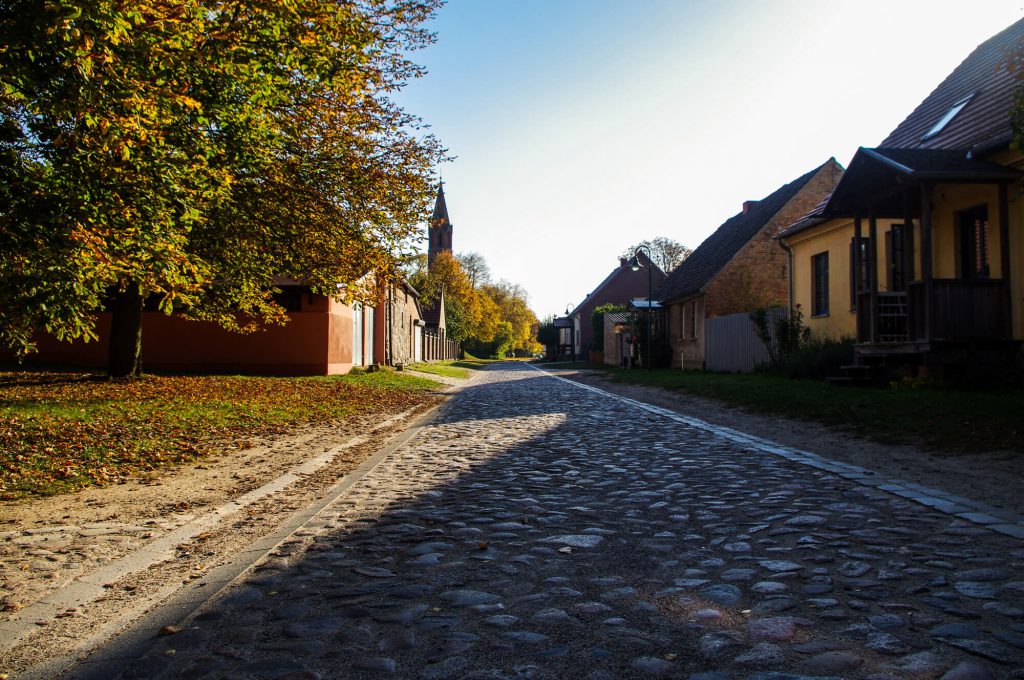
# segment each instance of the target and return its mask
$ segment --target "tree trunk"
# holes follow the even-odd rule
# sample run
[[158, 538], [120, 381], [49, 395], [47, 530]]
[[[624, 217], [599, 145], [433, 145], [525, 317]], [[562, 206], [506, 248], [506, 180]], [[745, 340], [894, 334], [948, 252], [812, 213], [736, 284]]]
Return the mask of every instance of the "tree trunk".
[[115, 378], [128, 377], [133, 378], [141, 375], [141, 359], [142, 315], [144, 299], [136, 285], [131, 285], [124, 291], [115, 293], [112, 299], [110, 308], [112, 312], [108, 353], [108, 375]]

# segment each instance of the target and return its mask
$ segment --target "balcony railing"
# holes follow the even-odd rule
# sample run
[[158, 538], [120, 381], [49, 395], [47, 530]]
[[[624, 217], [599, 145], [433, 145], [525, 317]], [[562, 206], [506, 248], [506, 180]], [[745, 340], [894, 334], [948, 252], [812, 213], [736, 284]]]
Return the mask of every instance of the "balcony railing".
[[1010, 338], [1010, 322], [1007, 311], [1005, 285], [1001, 279], [976, 280], [935, 279], [928, 281], [917, 281], [910, 284], [907, 292], [858, 293], [857, 333], [859, 342], [887, 343], [941, 341], [962, 342], [984, 340], [1004, 340]]
[[1010, 323], [1006, 302], [1006, 289], [1003, 279], [970, 280], [948, 279], [934, 279], [930, 281], [913, 282], [909, 287], [910, 328], [914, 339], [957, 341], [988, 340], [1003, 340], [1010, 338]]

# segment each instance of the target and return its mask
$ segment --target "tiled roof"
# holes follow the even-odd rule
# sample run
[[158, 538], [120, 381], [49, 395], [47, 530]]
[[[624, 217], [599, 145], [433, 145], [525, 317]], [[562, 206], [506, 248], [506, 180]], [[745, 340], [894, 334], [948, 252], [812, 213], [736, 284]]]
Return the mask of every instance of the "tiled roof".
[[423, 319], [425, 324], [429, 326], [438, 326], [440, 322], [441, 308], [439, 304], [435, 304], [432, 308], [423, 307]]
[[[618, 276], [628, 271], [632, 271], [628, 266], [620, 262], [620, 265], [611, 271], [601, 283], [577, 305], [573, 309], [569, 315], [575, 315], [577, 310], [582, 308], [597, 295]], [[643, 267], [653, 267], [652, 271], [663, 275], [662, 270], [648, 258], [646, 254], [641, 251], [635, 252]]]
[[[1024, 18], [978, 46], [879, 146], [894, 148], [929, 148], [968, 149], [973, 147], [983, 150], [1004, 146], [1011, 137], [1010, 116], [1014, 91], [1019, 84], [1005, 66], [1006, 50], [1024, 40]], [[928, 139], [922, 139], [953, 106], [968, 96], [972, 97], [967, 105], [936, 134]]]
[[829, 200], [831, 197], [831, 193], [826, 198], [813, 209], [801, 217], [795, 222], [787, 227], [776, 235], [777, 239], [785, 238], [809, 228], [827, 221], [825, 216]]
[[438, 298], [433, 302], [433, 306], [428, 309], [425, 305], [422, 310], [422, 317], [426, 326], [432, 326], [439, 327], [441, 323], [444, 312], [444, 291], [442, 291]]
[[973, 157], [969, 151], [951, 149], [860, 148], [849, 167], [826, 201], [782, 231], [777, 237], [787, 238], [836, 217], [852, 217], [870, 201], [877, 216], [899, 217], [905, 215], [906, 208], [899, 194], [894, 194], [889, 190], [895, 183], [910, 181], [956, 182], [994, 182], [1018, 179], [1023, 174], [1016, 169]]
[[949, 149], [918, 149], [888, 148], [866, 149], [862, 148], [859, 152], [885, 165], [898, 173], [914, 177], [941, 181], [948, 178], [953, 180], [980, 179], [1004, 177], [1010, 179], [1018, 177], [1020, 173], [1011, 168], [975, 158], [961, 150]]
[[698, 293], [732, 258], [750, 240], [793, 198], [822, 167], [835, 161], [831, 160], [782, 187], [763, 199], [750, 205], [748, 212], [741, 212], [726, 221], [668, 276], [654, 292], [654, 297], [663, 302], [669, 302]]

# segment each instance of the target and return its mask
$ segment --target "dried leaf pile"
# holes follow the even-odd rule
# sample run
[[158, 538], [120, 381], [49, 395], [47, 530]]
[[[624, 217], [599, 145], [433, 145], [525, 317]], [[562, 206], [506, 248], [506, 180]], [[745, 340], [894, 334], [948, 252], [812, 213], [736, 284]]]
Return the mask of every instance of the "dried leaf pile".
[[431, 400], [429, 390], [438, 385], [431, 381], [390, 372], [327, 378], [280, 378], [224, 376], [150, 376], [134, 381], [113, 381], [94, 374], [41, 372], [1, 372], [0, 377], [0, 499], [9, 500], [22, 497], [66, 492], [87, 486], [120, 482], [130, 477], [152, 475], [155, 470], [215, 453], [251, 446], [251, 438], [284, 432], [307, 423], [328, 424], [358, 412], [397, 412]]

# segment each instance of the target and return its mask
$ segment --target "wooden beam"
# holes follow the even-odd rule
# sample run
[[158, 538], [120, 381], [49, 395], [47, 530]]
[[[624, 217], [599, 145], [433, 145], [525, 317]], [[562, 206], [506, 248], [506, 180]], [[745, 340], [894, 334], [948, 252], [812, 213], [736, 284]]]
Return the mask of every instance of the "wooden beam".
[[878, 316], [877, 305], [878, 283], [878, 252], [877, 227], [877, 219], [874, 206], [869, 206], [868, 223], [869, 238], [868, 245], [869, 289], [871, 294], [870, 317], [870, 339], [873, 344], [878, 341]]
[[924, 315], [925, 342], [930, 342], [934, 336], [933, 322], [934, 316], [932, 309], [933, 302], [932, 297], [933, 292], [932, 283], [933, 276], [932, 235], [931, 183], [922, 183], [920, 191], [921, 211], [921, 279], [924, 283], [923, 308], [917, 312]]
[[932, 241], [931, 185], [926, 183], [921, 185], [920, 193], [921, 209], [921, 280], [931, 280], [933, 276]]
[[859, 212], [854, 215], [854, 231], [853, 264], [854, 272], [853, 272], [854, 298], [856, 304], [857, 296], [862, 291], [861, 286], [862, 283], [860, 274], [862, 267], [862, 255], [860, 245], [862, 238], [862, 221]]
[[1008, 186], [1005, 182], [999, 184], [999, 191], [998, 195], [999, 205], [1000, 266], [1001, 270], [1001, 277], [1003, 281], [1005, 323], [1003, 324], [1009, 334], [1008, 339], [1013, 337], [1013, 317], [1012, 303], [1010, 243], [1008, 192]]
[[915, 241], [911, 195], [910, 191], [906, 191], [903, 196], [903, 200], [904, 224], [902, 237], [903, 253], [903, 263], [905, 289], [908, 287], [910, 282], [915, 279], [915, 266], [914, 247]]

